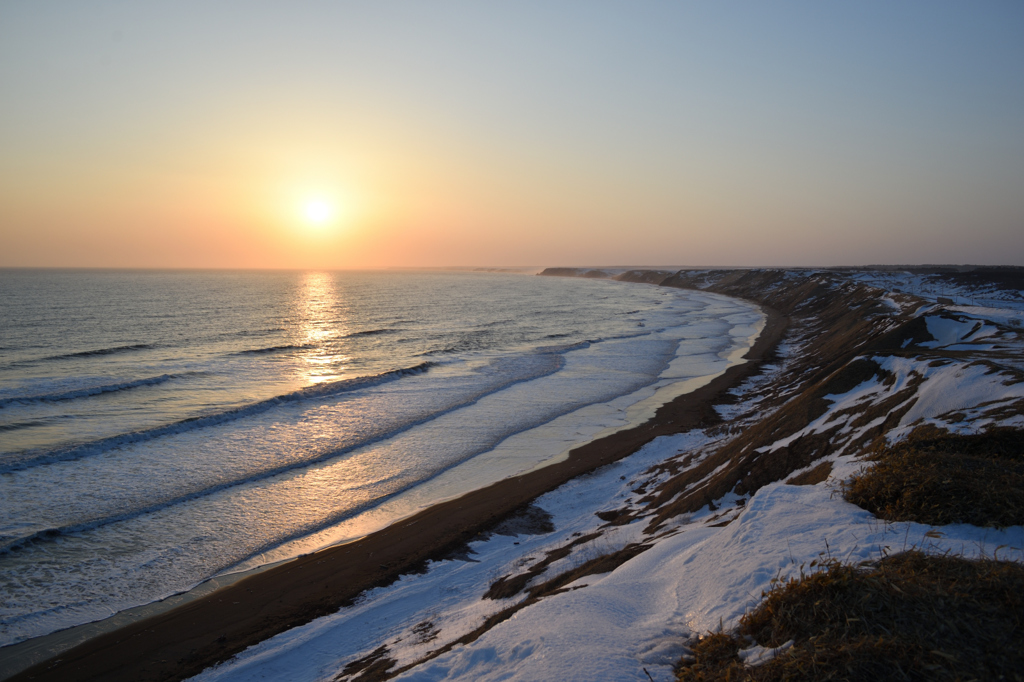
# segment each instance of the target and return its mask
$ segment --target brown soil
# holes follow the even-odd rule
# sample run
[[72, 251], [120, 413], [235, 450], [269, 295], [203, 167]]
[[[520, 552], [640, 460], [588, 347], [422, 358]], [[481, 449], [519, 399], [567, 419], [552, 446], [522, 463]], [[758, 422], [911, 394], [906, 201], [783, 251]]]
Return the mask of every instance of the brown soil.
[[791, 485], [813, 485], [826, 481], [832, 470], [832, 463], [829, 461], [825, 461], [810, 469], [787, 480], [786, 482]]

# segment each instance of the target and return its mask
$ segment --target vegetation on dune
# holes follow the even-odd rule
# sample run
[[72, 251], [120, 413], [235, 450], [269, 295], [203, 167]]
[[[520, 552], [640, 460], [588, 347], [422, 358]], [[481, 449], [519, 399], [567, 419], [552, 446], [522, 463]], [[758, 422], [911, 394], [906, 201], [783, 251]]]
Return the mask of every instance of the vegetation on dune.
[[[931, 349], [926, 343], [934, 340], [927, 318], [913, 313], [925, 302], [903, 294], [881, 297], [876, 289], [823, 272], [808, 272], [802, 277], [779, 271], [679, 271], [660, 282], [664, 286], [699, 289], [753, 300], [790, 318], [787, 344], [800, 351], [782, 365], [785, 371], [750, 394], [752, 420], [721, 427], [735, 437], [698, 459], [692, 453], [651, 469], [665, 477], [653, 487], [634, 490], [651, 518], [648, 533], [675, 517], [709, 507], [729, 492], [746, 497], [775, 480], [797, 485], [818, 485], [832, 473], [831, 454], [867, 454], [873, 465], [843, 486], [843, 497], [883, 519], [937, 525], [960, 523], [992, 527], [1024, 525], [1024, 429], [992, 428], [975, 435], [957, 435], [932, 427], [920, 427], [903, 442], [886, 446], [885, 439], [917, 402], [925, 376], [915, 371], [895, 390], [895, 376], [878, 359], [896, 355], [934, 364], [971, 359], [969, 352]], [[707, 634], [676, 670], [680, 680], [1024, 680], [1024, 567], [1019, 563], [925, 555], [916, 551], [884, 558], [867, 567], [828, 562], [816, 571], [772, 588], [757, 609], [744, 617], [735, 633]], [[814, 429], [806, 428], [834, 408], [832, 399], [872, 380], [884, 388], [877, 397], [847, 404]], [[1019, 277], [1020, 273], [965, 274], [951, 269], [948, 280], [974, 285]], [[1020, 413], [1020, 402], [979, 404], [985, 418], [998, 421]], [[636, 510], [616, 510], [600, 516], [610, 524], [637, 518]], [[965, 415], [948, 414], [950, 423], [982, 419]], [[985, 357], [979, 359], [999, 371], [1013, 372]], [[620, 278], [638, 282], [640, 273], [625, 273]], [[1019, 351], [995, 346], [1015, 359]]]
[[869, 458], [876, 463], [844, 486], [844, 498], [881, 518], [892, 521], [911, 521], [931, 525], [959, 523], [1001, 527], [1024, 524], [1024, 430], [1008, 428], [995, 429], [976, 435], [956, 435], [930, 428], [919, 428], [904, 441], [891, 446], [881, 446]]
[[[915, 551], [886, 557], [867, 569], [831, 562], [820, 572], [795, 578], [770, 590], [758, 608], [742, 618], [736, 634], [713, 633], [700, 640], [676, 671], [678, 681], [735, 680], [1024, 680], [1024, 567], [1015, 562], [924, 555]], [[738, 652], [754, 643], [781, 651], [756, 667], [745, 667]]]
[[[830, 561], [821, 571], [795, 578], [770, 590], [757, 609], [742, 618], [735, 634], [711, 633], [695, 644], [692, 656], [683, 660], [677, 670], [678, 680], [1024, 680], [1024, 566], [1016, 562], [928, 555], [913, 551], [884, 558], [865, 569]], [[1024, 431], [1005, 427], [971, 435], [959, 435], [924, 426], [898, 444], [879, 446], [869, 457], [875, 464], [844, 485], [844, 498], [889, 521], [911, 521], [933, 525], [968, 523], [979, 526], [1024, 525]], [[755, 644], [779, 651], [758, 666], [746, 667], [739, 652]]]

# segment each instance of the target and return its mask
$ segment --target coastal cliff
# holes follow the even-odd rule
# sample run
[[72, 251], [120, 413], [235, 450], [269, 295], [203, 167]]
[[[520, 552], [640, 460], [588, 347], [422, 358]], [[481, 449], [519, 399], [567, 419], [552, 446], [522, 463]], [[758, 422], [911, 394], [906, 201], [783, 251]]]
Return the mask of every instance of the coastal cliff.
[[[311, 555], [236, 585], [186, 609], [102, 638], [13, 679], [165, 679], [238, 680], [259, 678], [356, 680], [527, 679], [672, 679], [700, 659], [699, 638], [711, 630], [730, 630], [780, 581], [835, 565], [867, 564], [902, 549], [961, 556], [1024, 560], [1024, 519], [934, 521], [877, 516], [844, 499], [844, 487], [892, 444], [941, 435], [997, 434], [1019, 450], [1024, 419], [1024, 350], [1018, 289], [982, 279], [939, 288], [925, 274], [799, 270], [630, 270], [557, 268], [540, 274], [604, 279], [701, 291], [746, 299], [762, 307], [768, 323], [743, 364], [661, 408], [650, 422], [577, 448], [566, 462], [518, 477], [437, 507], [357, 543]], [[731, 661], [762, 662], [784, 643], [733, 642]], [[972, 297], [997, 297], [986, 306], [939, 303]], [[125, 640], [136, 646], [133, 659], [122, 650]], [[922, 665], [941, 665], [945, 659], [934, 656]]]

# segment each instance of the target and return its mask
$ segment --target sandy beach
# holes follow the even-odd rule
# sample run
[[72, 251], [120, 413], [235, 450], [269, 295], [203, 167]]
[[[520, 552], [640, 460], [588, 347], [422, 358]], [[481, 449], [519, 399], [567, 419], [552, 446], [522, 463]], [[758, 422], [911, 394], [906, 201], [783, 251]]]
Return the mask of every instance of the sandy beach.
[[760, 335], [745, 357], [749, 362], [732, 367], [705, 386], [664, 405], [649, 422], [599, 439], [574, 449], [565, 461], [516, 477], [507, 479], [428, 509], [360, 540], [307, 555], [260, 573], [167, 612], [95, 638], [16, 675], [11, 680], [181, 680], [196, 674], [206, 667], [225, 660], [249, 646], [348, 605], [365, 590], [393, 582], [401, 575], [422, 570], [427, 560], [443, 558], [536, 498], [577, 476], [627, 456], [656, 437], [681, 432], [717, 419], [711, 406], [715, 398], [747, 377], [781, 338], [789, 319], [772, 308], [763, 307], [768, 319]]

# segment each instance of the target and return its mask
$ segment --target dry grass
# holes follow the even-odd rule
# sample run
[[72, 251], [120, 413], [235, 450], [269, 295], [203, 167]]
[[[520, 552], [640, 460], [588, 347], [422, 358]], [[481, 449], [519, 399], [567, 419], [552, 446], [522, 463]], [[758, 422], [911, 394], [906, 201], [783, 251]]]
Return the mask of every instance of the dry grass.
[[[927, 556], [917, 552], [908, 552], [883, 559], [867, 570], [832, 562], [826, 570], [792, 580], [771, 590], [757, 609], [743, 617], [736, 635], [711, 634], [695, 645], [692, 658], [682, 661], [676, 679], [689, 681], [724, 680], [1024, 680], [1024, 566], [1014, 562]], [[736, 652], [752, 640], [770, 649], [792, 642], [791, 647], [757, 667], [745, 668]]]
[[954, 435], [932, 429], [917, 429], [907, 440], [892, 446], [881, 447], [870, 457], [876, 463], [872, 468], [855, 477], [844, 487], [844, 498], [881, 518], [893, 521], [911, 521], [932, 525], [967, 523], [979, 526], [1008, 526], [1024, 524], [1024, 430], [1003, 428], [976, 435]]

